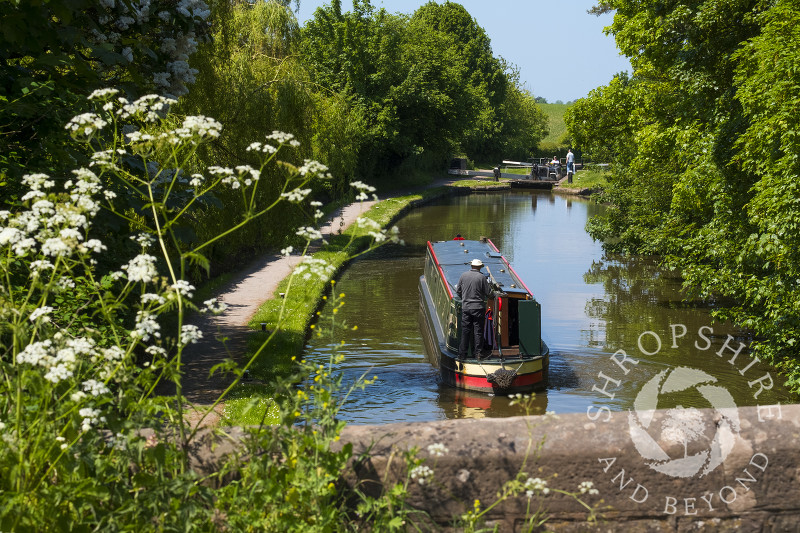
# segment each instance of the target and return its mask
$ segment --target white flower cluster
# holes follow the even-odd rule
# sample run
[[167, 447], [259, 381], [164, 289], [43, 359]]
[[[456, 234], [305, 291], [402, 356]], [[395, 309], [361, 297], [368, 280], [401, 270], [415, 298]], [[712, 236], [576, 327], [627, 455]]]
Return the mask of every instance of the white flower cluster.
[[318, 239], [322, 239], [323, 235], [318, 229], [308, 226], [310, 227], [301, 227], [296, 231], [296, 235], [297, 235], [308, 241], [313, 241]]
[[105, 395], [111, 393], [107, 386], [102, 382], [94, 379], [90, 379], [83, 382], [82, 387], [84, 391], [96, 397], [101, 395]]
[[[122, 149], [118, 149], [116, 152], [110, 149], [96, 152], [91, 156], [92, 162], [88, 165], [91, 167], [95, 167], [95, 166], [104, 171], [114, 171], [119, 170], [115, 157], [118, 154], [123, 156], [126, 152]], [[109, 193], [114, 194], [110, 190], [106, 195], [107, 199]]]
[[151, 73], [154, 85], [172, 95], [180, 96], [188, 92], [186, 85], [194, 82], [197, 71], [189, 67], [188, 60], [197, 50], [197, 41], [194, 28], [201, 24], [211, 15], [208, 6], [204, 0], [184, 0], [169, 2], [169, 6], [157, 0], [100, 0], [97, 18], [97, 28], [88, 33], [89, 41], [96, 45], [109, 46], [129, 63], [135, 63], [140, 72]]
[[539, 478], [528, 478], [523, 486], [526, 490], [526, 496], [530, 499], [536, 492], [540, 492], [545, 495], [549, 494], [550, 490], [547, 486], [547, 482]]
[[595, 489], [592, 481], [584, 481], [580, 483], [578, 488], [580, 493], [583, 494], [587, 493], [593, 495], [599, 494], [599, 490]]
[[79, 409], [79, 415], [83, 418], [81, 430], [85, 433], [100, 423], [105, 423], [106, 419], [101, 413], [99, 409], [96, 409], [87, 407]]
[[295, 203], [302, 203], [311, 192], [311, 189], [301, 189], [297, 188], [289, 192], [281, 193], [280, 196], [286, 199], [290, 202]]
[[188, 298], [192, 298], [195, 287], [185, 280], [177, 280], [172, 286], [171, 284], [171, 289], [177, 293]]
[[271, 134], [266, 136], [266, 140], [274, 140], [280, 144], [288, 144], [293, 147], [300, 147], [300, 142], [295, 139], [293, 134], [274, 130]]
[[53, 312], [53, 308], [49, 306], [44, 306], [34, 310], [31, 314], [29, 318], [31, 322], [36, 322], [39, 318], [43, 322], [49, 322], [50, 320], [49, 313]]
[[218, 315], [223, 313], [227, 310], [228, 306], [217, 298], [213, 298], [208, 300], [204, 301], [204, 306], [201, 312], [209, 312], [215, 315]]
[[252, 142], [245, 151], [251, 151], [263, 153], [268, 154], [272, 154], [276, 153], [278, 149], [270, 144], [257, 142]]
[[297, 267], [296, 272], [297, 274], [302, 276], [304, 280], [308, 280], [313, 276], [317, 277], [324, 280], [330, 278], [335, 272], [335, 268], [333, 265], [322, 259], [306, 256], [301, 264]]
[[183, 140], [192, 140], [196, 139], [203, 140], [212, 140], [218, 138], [223, 125], [214, 119], [200, 115], [201, 116], [189, 116], [184, 119], [182, 127], [165, 134], [171, 143], [176, 144]]
[[127, 272], [127, 277], [130, 282], [139, 282], [148, 283], [152, 281], [158, 274], [155, 264], [157, 258], [148, 254], [140, 254], [132, 259], [125, 265], [120, 267]]
[[146, 122], [155, 123], [165, 116], [171, 105], [177, 103], [176, 99], [154, 94], [149, 94], [141, 97], [131, 103], [125, 97], [120, 97], [114, 102], [109, 102], [103, 109], [110, 110], [116, 107], [115, 113], [122, 119], [137, 118]]
[[[360, 192], [356, 196], [356, 200], [361, 201], [365, 201], [369, 199], [368, 193], [373, 193], [376, 189], [373, 187], [360, 181], [354, 181], [349, 184]], [[373, 198], [376, 202], [378, 200], [377, 196], [373, 194]]]
[[203, 338], [203, 334], [196, 325], [183, 325], [181, 330], [180, 341], [183, 346], [190, 343], [194, 343]]
[[288, 247], [282, 249], [281, 251], [281, 255], [285, 257], [289, 257], [292, 253], [294, 250], [292, 246], [288, 246]]
[[208, 172], [213, 175], [222, 177], [220, 181], [223, 185], [228, 185], [233, 189], [239, 189], [242, 185], [248, 187], [260, 179], [260, 171], [248, 165], [242, 165], [238, 166], [234, 169], [214, 165], [207, 168]]
[[93, 113], [83, 113], [72, 118], [65, 127], [65, 129], [69, 130], [74, 137], [83, 137], [90, 138], [98, 131], [105, 127], [108, 123], [99, 116]]
[[411, 480], [416, 480], [420, 485], [424, 485], [430, 481], [434, 474], [432, 469], [425, 465], [419, 465], [412, 469], [410, 473]]
[[[96, 215], [101, 206], [93, 197], [102, 191], [98, 177], [90, 170], [84, 168], [73, 172], [78, 179], [66, 181], [65, 186], [68, 193], [68, 200], [63, 199], [57, 204], [50, 200], [42, 189], [50, 188], [55, 184], [44, 174], [31, 174], [23, 177], [23, 182], [30, 187], [30, 191], [23, 196], [23, 201], [31, 201], [30, 209], [12, 213], [5, 211], [0, 213], [3, 224], [0, 228], [0, 247], [9, 247], [15, 256], [22, 257], [40, 250], [43, 255], [53, 257], [65, 257], [77, 253], [99, 252], [105, 249], [101, 242], [93, 239], [83, 243], [84, 233], [88, 228], [90, 219]], [[32, 274], [36, 274], [50, 263], [42, 262], [32, 264]]]
[[90, 100], [95, 100], [106, 101], [110, 99], [120, 92], [118, 89], [112, 88], [95, 89], [87, 98]]
[[304, 163], [298, 170], [299, 174], [303, 176], [311, 175], [315, 175], [326, 178], [330, 178], [331, 176], [328, 172], [328, 167], [318, 161], [306, 159], [305, 158]]
[[441, 443], [435, 443], [428, 446], [427, 449], [430, 455], [440, 457], [446, 455], [449, 451], [445, 445]]
[[239, 172], [240, 179], [244, 181], [243, 182], [245, 186], [250, 186], [254, 181], [258, 181], [260, 178], [260, 171], [254, 168], [249, 165], [240, 165], [234, 168]]
[[17, 363], [40, 367], [45, 370], [44, 379], [53, 383], [58, 383], [72, 377], [81, 358], [89, 360], [96, 355], [95, 345], [93, 339], [81, 337], [69, 338], [57, 333], [52, 339], [34, 342], [25, 347], [17, 356]]
[[132, 236], [130, 238], [138, 243], [142, 248], [146, 249], [150, 247], [156, 240], [150, 235], [146, 233], [140, 233]]
[[392, 243], [401, 244], [404, 242], [399, 238], [399, 229], [397, 226], [393, 226], [389, 231], [382, 229], [379, 223], [371, 219], [363, 217], [359, 217], [356, 221], [357, 226], [368, 230], [368, 234], [373, 238], [376, 243], [380, 243], [386, 241], [388, 238]]
[[154, 303], [157, 305], [162, 305], [166, 302], [165, 298], [160, 295], [153, 293], [145, 293], [141, 295], [140, 300], [144, 305]]
[[138, 311], [134, 328], [130, 334], [132, 338], [147, 341], [152, 337], [157, 338], [161, 338], [160, 327], [154, 315], [146, 311]]

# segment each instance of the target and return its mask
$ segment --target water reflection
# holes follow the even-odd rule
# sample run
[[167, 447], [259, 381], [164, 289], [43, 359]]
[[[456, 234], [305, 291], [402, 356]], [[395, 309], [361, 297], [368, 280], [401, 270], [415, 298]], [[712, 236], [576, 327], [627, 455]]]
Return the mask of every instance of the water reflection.
[[[358, 325], [357, 331], [346, 330], [342, 349], [347, 358], [342, 367], [346, 381], [365, 374], [378, 376], [377, 383], [351, 396], [341, 416], [352, 423], [380, 423], [523, 414], [505, 398], [468, 393], [439, 385], [438, 371], [427, 362], [418, 322], [418, 280], [422, 272], [426, 240], [449, 240], [459, 233], [471, 240], [487, 235], [498, 245], [543, 306], [542, 335], [552, 351], [548, 390], [535, 396], [536, 411], [585, 412], [590, 406], [621, 410], [630, 409], [639, 389], [662, 370], [683, 366], [702, 370], [730, 390], [738, 406], [795, 401], [779, 384], [755, 397], [759, 384], [747, 385], [769, 370], [758, 363], [741, 372], [750, 361], [742, 351], [731, 365], [734, 349], [749, 339], [741, 332], [712, 322], [707, 309], [688, 306], [682, 300], [679, 278], [658, 268], [653, 258], [626, 258], [605, 256], [599, 244], [592, 241], [584, 230], [586, 219], [604, 208], [590, 201], [534, 192], [509, 192], [456, 197], [416, 209], [397, 223], [406, 247], [388, 246], [351, 264], [337, 284], [337, 291], [346, 293], [345, 306], [340, 313], [350, 325]], [[332, 342], [311, 338], [306, 357], [327, 360]], [[673, 400], [702, 407], [702, 399], [695, 395], [677, 393]], [[684, 325], [687, 333], [673, 342], [671, 325]], [[626, 375], [619, 363], [619, 349], [639, 363], [625, 362]], [[641, 334], [648, 331], [654, 332], [642, 338], [644, 354], [637, 348]], [[663, 345], [656, 354], [654, 344], [656, 334]], [[709, 348], [700, 351], [695, 345], [705, 346], [704, 336], [709, 339]]]

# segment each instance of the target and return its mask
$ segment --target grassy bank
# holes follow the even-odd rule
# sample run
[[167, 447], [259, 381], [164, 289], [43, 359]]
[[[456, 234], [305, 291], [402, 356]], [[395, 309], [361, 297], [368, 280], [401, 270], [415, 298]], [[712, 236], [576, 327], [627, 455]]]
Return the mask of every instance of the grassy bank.
[[[335, 281], [336, 274], [350, 261], [365, 251], [370, 241], [367, 230], [354, 224], [340, 235], [335, 236], [311, 256], [316, 260], [324, 261], [331, 267], [325, 277], [312, 276], [307, 280], [297, 276], [289, 276], [281, 282], [273, 297], [262, 304], [248, 326], [253, 330], [248, 343], [248, 348], [241, 360], [248, 361], [260, 350], [248, 373], [248, 379], [234, 389], [225, 404], [225, 413], [229, 423], [233, 425], [258, 424], [265, 416], [267, 421], [277, 422], [277, 408], [273, 401], [274, 390], [270, 383], [291, 377], [294, 360], [302, 354], [306, 336]], [[486, 186], [487, 180], [462, 180], [455, 185], [428, 189], [418, 193], [392, 197], [378, 203], [361, 216], [377, 222], [381, 227], [388, 227], [411, 207], [454, 192], [453, 188]], [[261, 324], [265, 325], [266, 331], [261, 331]], [[264, 349], [261, 348], [265, 341], [269, 341]]]
[[560, 187], [568, 189], [604, 189], [608, 184], [609, 171], [595, 166], [591, 166], [586, 169], [578, 171], [574, 174], [573, 183], [570, 184], [565, 181], [561, 183]]
[[566, 125], [564, 119], [565, 112], [569, 106], [568, 104], [538, 104], [540, 108], [544, 111], [548, 118], [548, 135], [539, 143], [539, 147], [543, 150], [554, 150], [562, 146], [562, 139], [566, 132]]

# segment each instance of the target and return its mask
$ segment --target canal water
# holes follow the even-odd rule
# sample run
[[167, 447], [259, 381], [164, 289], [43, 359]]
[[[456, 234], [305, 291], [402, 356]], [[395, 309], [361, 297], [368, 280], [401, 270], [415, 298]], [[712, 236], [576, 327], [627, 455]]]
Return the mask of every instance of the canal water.
[[[374, 384], [350, 393], [339, 416], [352, 424], [374, 424], [463, 418], [516, 416], [524, 412], [505, 397], [459, 391], [441, 384], [438, 371], [428, 361], [420, 330], [418, 284], [422, 271], [427, 240], [449, 240], [459, 233], [468, 239], [491, 238], [535, 295], [542, 308], [542, 334], [551, 351], [548, 389], [535, 394], [534, 412], [581, 413], [602, 418], [606, 410], [623, 411], [632, 409], [643, 389], [661, 397], [658, 407], [721, 407], [719, 397], [709, 397], [720, 388], [726, 389], [737, 406], [793, 403], [798, 399], [787, 391], [774, 371], [748, 357], [748, 335], [711, 319], [709, 304], [684, 302], [679, 277], [658, 267], [651, 257], [610, 257], [584, 232], [587, 219], [603, 210], [602, 204], [540, 191], [510, 191], [448, 198], [414, 210], [397, 223], [406, 246], [387, 246], [352, 263], [336, 284], [336, 293], [345, 293], [344, 305], [337, 314], [351, 326], [334, 342], [311, 337], [306, 348], [306, 358], [327, 363], [333, 348], [346, 356], [339, 368], [348, 384], [363, 375], [377, 378]], [[678, 369], [684, 386], [665, 386], [667, 376]]]

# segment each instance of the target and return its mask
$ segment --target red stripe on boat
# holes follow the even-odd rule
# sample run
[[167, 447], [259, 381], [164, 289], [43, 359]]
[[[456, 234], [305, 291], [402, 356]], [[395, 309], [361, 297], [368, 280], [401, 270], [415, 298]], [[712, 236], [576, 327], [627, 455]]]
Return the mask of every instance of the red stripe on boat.
[[[468, 388], [475, 388], [493, 390], [493, 385], [487, 381], [486, 376], [473, 376], [456, 373], [454, 374], [456, 386], [460, 386]], [[512, 383], [511, 388], [522, 387], [537, 383], [543, 380], [543, 374], [541, 370], [536, 372], [516, 376]]]
[[[533, 293], [527, 286], [522, 279], [518, 274], [513, 268], [505, 257], [501, 255], [502, 260], [505, 262], [510, 271], [514, 274], [525, 289], [533, 298]], [[489, 239], [487, 239], [488, 243], [499, 253], [499, 250], [493, 242]]]

